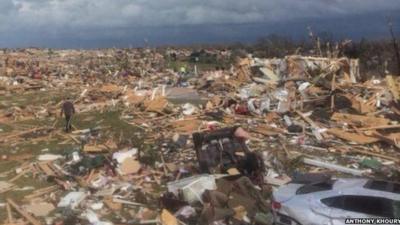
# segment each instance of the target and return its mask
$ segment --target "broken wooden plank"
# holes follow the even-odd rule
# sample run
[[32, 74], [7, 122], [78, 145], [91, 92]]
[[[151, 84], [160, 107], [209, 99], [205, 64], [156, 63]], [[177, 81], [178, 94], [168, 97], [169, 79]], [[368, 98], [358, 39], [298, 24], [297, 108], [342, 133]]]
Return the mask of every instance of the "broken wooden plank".
[[267, 136], [275, 136], [281, 134], [283, 134], [287, 132], [286, 130], [280, 128], [274, 127], [267, 125], [261, 124], [253, 129], [252, 132], [253, 132]]
[[39, 128], [35, 128], [25, 131], [20, 132], [6, 136], [0, 137], [0, 142], [5, 142], [10, 140], [11, 139], [19, 137], [25, 135], [33, 133], [40, 131], [46, 131], [44, 130], [50, 131], [54, 129], [50, 127], [41, 127]]
[[8, 222], [9, 224], [13, 224], [14, 222], [13, 216], [12, 215], [11, 208], [9, 203], [6, 203], [6, 208], [7, 212]]
[[48, 187], [37, 190], [36, 190], [32, 193], [30, 194], [25, 196], [24, 198], [27, 199], [31, 199], [39, 197], [43, 195], [51, 193], [51, 192], [59, 190], [61, 188], [57, 185], [53, 185], [53, 186]]
[[363, 128], [358, 128], [359, 131], [376, 130], [385, 129], [395, 129], [400, 128], [400, 124], [396, 124], [398, 125], [392, 125], [378, 126]]
[[380, 139], [378, 138], [364, 135], [355, 133], [347, 132], [341, 129], [335, 128], [330, 128], [332, 129], [328, 129], [327, 132], [335, 136], [348, 141], [360, 144], [368, 144], [380, 141]]
[[10, 183], [14, 182], [23, 176], [27, 173], [31, 171], [31, 170], [26, 169], [24, 170], [15, 176], [16, 177], [11, 178], [8, 182], [12, 182]]
[[358, 115], [343, 113], [334, 113], [331, 118], [333, 120], [338, 122], [351, 124], [357, 126], [367, 127], [384, 126], [388, 125], [391, 121], [389, 119], [378, 117], [368, 116]]
[[7, 192], [11, 190], [15, 187], [15, 185], [9, 182], [5, 181], [0, 181], [0, 194], [2, 194]]
[[51, 168], [49, 165], [49, 162], [44, 162], [42, 163], [38, 163], [37, 165], [41, 171], [45, 173], [48, 176], [56, 176], [56, 174]]
[[352, 152], [353, 152], [366, 155], [372, 156], [387, 160], [396, 162], [400, 162], [400, 159], [397, 157], [393, 157], [386, 155], [373, 152], [369, 151], [363, 150], [353, 148], [349, 151]]
[[303, 161], [306, 164], [318, 167], [326, 168], [327, 169], [334, 170], [340, 172], [347, 173], [351, 174], [355, 176], [361, 176], [367, 173], [369, 171], [363, 170], [359, 170], [348, 168], [343, 166], [330, 163], [317, 160], [308, 158], [304, 158]]

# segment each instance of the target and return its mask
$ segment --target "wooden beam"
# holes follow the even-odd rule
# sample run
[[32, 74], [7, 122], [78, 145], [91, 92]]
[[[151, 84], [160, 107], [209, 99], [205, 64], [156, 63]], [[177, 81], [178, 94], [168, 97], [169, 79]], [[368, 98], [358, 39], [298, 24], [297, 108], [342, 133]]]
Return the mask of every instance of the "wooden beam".
[[12, 215], [11, 208], [9, 203], [6, 203], [7, 214], [8, 218], [8, 223], [13, 224], [14, 222], [13, 216]]

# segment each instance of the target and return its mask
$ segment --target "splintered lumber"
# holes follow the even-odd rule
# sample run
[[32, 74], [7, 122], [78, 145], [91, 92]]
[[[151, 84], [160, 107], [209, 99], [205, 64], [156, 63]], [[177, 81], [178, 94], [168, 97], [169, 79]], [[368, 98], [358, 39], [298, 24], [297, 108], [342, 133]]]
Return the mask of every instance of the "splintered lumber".
[[367, 155], [376, 157], [387, 160], [396, 162], [400, 162], [400, 159], [397, 157], [393, 157], [386, 155], [373, 152], [364, 150], [356, 149], [351, 149], [351, 152]]
[[267, 136], [275, 136], [281, 134], [286, 133], [286, 131], [280, 128], [273, 127], [268, 125], [264, 125], [262, 124], [258, 126], [253, 130], [253, 132], [261, 134]]
[[11, 190], [15, 187], [15, 185], [5, 181], [0, 181], [0, 194], [6, 193], [7, 192]]
[[7, 160], [10, 161], [14, 161], [23, 162], [28, 160], [34, 157], [31, 153], [22, 153], [17, 155], [11, 154], [7, 155]]
[[49, 162], [44, 162], [42, 163], [38, 163], [37, 165], [41, 171], [42, 171], [48, 176], [56, 176], [56, 174], [51, 168], [49, 165]]
[[47, 194], [52, 192], [55, 191], [59, 190], [61, 188], [57, 185], [53, 185], [55, 186], [52, 186], [44, 188], [37, 190], [36, 190], [31, 194], [24, 197], [26, 199], [31, 199]]
[[8, 203], [7, 202], [6, 207], [7, 211], [8, 223], [12, 224], [14, 221], [11, 210], [10, 204]]
[[2, 137], [0, 137], [0, 142], [6, 142], [11, 140], [11, 139], [19, 137], [25, 135], [33, 133], [40, 131], [50, 131], [54, 129], [50, 127], [42, 127], [40, 128], [35, 128], [25, 131], [24, 131], [17, 133]]
[[344, 123], [346, 123], [358, 126], [367, 127], [384, 126], [389, 124], [391, 120], [384, 118], [369, 116], [357, 115], [342, 113], [334, 113], [331, 118], [332, 120]]
[[313, 133], [315, 136], [319, 141], [323, 140], [323, 138], [326, 138], [326, 134], [322, 133], [319, 132], [320, 127], [312, 120], [308, 117], [299, 111], [296, 111], [297, 114], [301, 116], [300, 117], [308, 123], [309, 123], [312, 128], [313, 132]]
[[78, 144], [81, 144], [81, 142], [76, 138], [72, 135], [68, 135], [70, 138]]
[[373, 135], [378, 138], [379, 138], [387, 143], [388, 143], [398, 148], [400, 148], [400, 138], [398, 133], [394, 133], [389, 135], [383, 135], [377, 132], [373, 132]]
[[360, 144], [367, 144], [374, 143], [380, 141], [380, 139], [375, 137], [372, 137], [361, 134], [347, 132], [337, 128], [330, 128], [332, 129], [328, 129], [327, 132], [337, 137], [347, 141], [354, 142]]
[[364, 128], [358, 128], [359, 131], [373, 130], [388, 129], [393, 129], [400, 128], [400, 124], [396, 124], [398, 125], [393, 125], [379, 126]]
[[8, 181], [12, 183], [13, 182], [14, 182], [23, 176], [27, 173], [31, 171], [32, 170], [24, 169], [24, 170]]
[[317, 160], [308, 158], [304, 158], [303, 161], [306, 164], [318, 167], [326, 168], [327, 169], [334, 170], [340, 172], [347, 173], [351, 174], [355, 176], [360, 176], [364, 175], [367, 171], [358, 170], [349, 168], [343, 166], [330, 163]]
[[34, 217], [27, 212], [20, 208], [12, 199], [8, 198], [7, 201], [8, 204], [23, 217], [31, 223], [31, 224], [36, 225], [42, 225], [42, 223]]
[[365, 101], [360, 97], [351, 95], [352, 94], [349, 94], [343, 95], [350, 100], [352, 104], [352, 108], [363, 114], [374, 112], [376, 111], [376, 109], [375, 105], [371, 104], [367, 104], [363, 102]]

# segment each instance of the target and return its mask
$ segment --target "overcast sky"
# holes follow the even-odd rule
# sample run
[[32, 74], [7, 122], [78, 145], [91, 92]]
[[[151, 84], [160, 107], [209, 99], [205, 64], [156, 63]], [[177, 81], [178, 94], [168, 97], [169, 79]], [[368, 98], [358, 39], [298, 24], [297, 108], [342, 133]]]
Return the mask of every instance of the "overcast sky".
[[[5, 35], [0, 38], [0, 44], [5, 45], [9, 42], [13, 44], [20, 43], [39, 43], [43, 34], [43, 40], [50, 37], [55, 39], [65, 37], [78, 37], [95, 40], [99, 33], [109, 38], [122, 37], [126, 35], [132, 35], [132, 29], [146, 29], [147, 33], [162, 27], [172, 26], [176, 27], [193, 26], [220, 26], [226, 24], [281, 23], [305, 19], [315, 19], [344, 18], [356, 15], [373, 15], [387, 11], [400, 12], [400, 0], [246, 0], [242, 1], [234, 0], [0, 0], [0, 32]], [[28, 38], [32, 34], [32, 41]]]

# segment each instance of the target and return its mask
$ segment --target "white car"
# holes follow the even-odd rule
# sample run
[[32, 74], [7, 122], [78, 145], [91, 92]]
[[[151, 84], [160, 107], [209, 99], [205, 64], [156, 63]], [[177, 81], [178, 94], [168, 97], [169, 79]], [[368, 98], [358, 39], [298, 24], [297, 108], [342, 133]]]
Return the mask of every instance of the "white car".
[[[400, 220], [400, 184], [383, 181], [379, 181], [366, 179], [347, 179], [343, 178], [335, 180], [330, 180], [314, 183], [304, 184], [290, 183], [281, 187], [272, 194], [272, 212], [275, 225], [342, 225], [351, 223], [356, 224], [369, 223], [392, 224], [399, 224], [395, 219]], [[373, 221], [379, 219], [381, 220], [386, 219], [385, 223], [380, 223], [383, 221]]]

